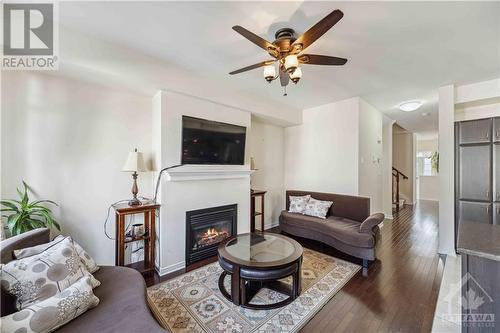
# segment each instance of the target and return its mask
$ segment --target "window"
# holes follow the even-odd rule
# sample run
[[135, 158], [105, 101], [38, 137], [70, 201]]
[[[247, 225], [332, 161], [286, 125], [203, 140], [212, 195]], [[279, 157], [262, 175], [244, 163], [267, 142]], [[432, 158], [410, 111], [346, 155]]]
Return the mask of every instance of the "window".
[[432, 176], [437, 175], [437, 171], [435, 169], [432, 164], [432, 158], [433, 152], [431, 151], [422, 151], [417, 153], [417, 172], [418, 176]]

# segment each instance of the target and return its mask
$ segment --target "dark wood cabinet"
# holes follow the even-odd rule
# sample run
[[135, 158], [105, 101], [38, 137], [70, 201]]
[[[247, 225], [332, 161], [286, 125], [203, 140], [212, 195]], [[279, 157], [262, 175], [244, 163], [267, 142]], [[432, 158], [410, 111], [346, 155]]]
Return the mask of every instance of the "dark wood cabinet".
[[500, 223], [500, 219], [497, 215], [497, 209], [500, 202], [500, 142], [496, 143], [500, 128], [500, 117], [464, 121], [455, 123], [455, 229], [456, 241], [460, 224], [469, 222], [483, 225], [487, 224], [491, 225]]
[[500, 203], [496, 203], [494, 204], [493, 213], [493, 224], [500, 226]]
[[492, 222], [493, 205], [490, 203], [478, 202], [462, 201], [462, 199], [459, 203], [460, 218], [460, 222], [466, 222], [464, 221], [483, 223], [487, 223], [491, 224]]
[[500, 238], [500, 226], [494, 225], [480, 224], [473, 222], [465, 222], [460, 224], [457, 251], [461, 254], [462, 266], [461, 293], [462, 317], [462, 332], [472, 333], [473, 332], [500, 332], [500, 325], [498, 325], [500, 314], [500, 247], [497, 245]]
[[493, 169], [494, 171], [493, 176], [493, 180], [494, 184], [493, 191], [494, 201], [499, 202], [500, 202], [500, 143], [498, 143], [493, 145]]
[[[256, 219], [260, 216], [261, 227], [260, 231], [264, 231], [265, 217], [265, 197], [266, 191], [258, 190], [251, 190], [251, 195], [250, 216], [251, 222], [250, 231], [255, 233], [256, 227]], [[257, 211], [256, 204], [257, 198], [260, 198], [260, 211]]]
[[500, 142], [500, 117], [496, 117], [498, 118], [494, 118], [493, 136], [493, 140], [496, 142]]
[[487, 201], [491, 200], [492, 193], [491, 186], [491, 149], [490, 145], [478, 145], [470, 146], [460, 146], [459, 151], [460, 184], [459, 199], [462, 200], [482, 200]]
[[483, 119], [479, 120], [466, 121], [460, 122], [459, 129], [460, 133], [459, 138], [459, 144], [480, 143], [486, 143], [491, 142], [492, 136], [492, 119]]
[[[114, 206], [116, 219], [116, 233], [115, 266], [126, 266], [137, 270], [144, 274], [154, 273], [155, 267], [155, 229], [155, 217], [160, 205], [156, 204], [144, 204], [137, 206], [130, 206], [126, 205], [118, 206]], [[140, 261], [125, 265], [125, 249], [127, 244], [140, 241], [144, 241], [144, 259]], [[138, 214], [143, 215], [144, 221], [144, 234], [126, 237], [126, 220], [127, 216], [130, 216]]]

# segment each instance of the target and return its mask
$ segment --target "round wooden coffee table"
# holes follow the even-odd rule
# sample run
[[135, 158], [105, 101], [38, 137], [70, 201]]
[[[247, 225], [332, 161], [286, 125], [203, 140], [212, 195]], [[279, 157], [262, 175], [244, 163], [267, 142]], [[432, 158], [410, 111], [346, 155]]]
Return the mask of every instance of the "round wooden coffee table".
[[[218, 258], [220, 265], [224, 270], [219, 279], [219, 288], [222, 294], [236, 305], [254, 309], [268, 309], [281, 307], [293, 301], [301, 292], [301, 269], [303, 254], [303, 248], [299, 243], [292, 239], [282, 235], [269, 233], [248, 233], [238, 235], [230, 238], [221, 243], [218, 248]], [[280, 292], [289, 296], [286, 300], [271, 304], [250, 304], [251, 299], [260, 289], [265, 287]], [[231, 275], [231, 294], [227, 291], [224, 285], [224, 280], [227, 275]], [[292, 286], [288, 285], [278, 280], [292, 275]]]

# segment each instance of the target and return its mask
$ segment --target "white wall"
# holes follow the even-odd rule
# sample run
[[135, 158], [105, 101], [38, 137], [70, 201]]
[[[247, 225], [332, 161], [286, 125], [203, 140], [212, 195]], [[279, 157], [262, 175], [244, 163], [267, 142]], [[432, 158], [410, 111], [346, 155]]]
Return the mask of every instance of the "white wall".
[[454, 89], [453, 85], [450, 85], [439, 88], [439, 141], [440, 163], [439, 185], [440, 189], [439, 202], [439, 241], [438, 252], [444, 254], [455, 255], [454, 242], [454, 218], [455, 214], [454, 193], [454, 111]]
[[383, 115], [373, 107], [358, 97], [304, 110], [303, 115], [303, 125], [285, 128], [285, 188], [290, 189], [316, 191], [366, 196], [371, 198], [371, 212], [383, 211], [383, 185], [382, 166], [383, 148], [382, 139]]
[[[185, 266], [186, 216], [187, 211], [231, 204], [238, 204], [238, 233], [244, 233], [249, 231], [250, 225], [249, 213], [250, 209], [250, 178], [224, 179], [213, 179], [178, 181], [170, 181], [167, 174], [161, 181], [159, 202], [161, 206], [159, 228], [159, 245], [157, 261], [161, 275], [180, 269]], [[182, 116], [186, 115], [211, 120], [224, 122], [247, 127], [246, 161], [248, 161], [249, 134], [251, 125], [251, 117], [250, 113], [205, 100], [171, 92], [159, 91], [153, 99], [152, 122], [153, 132], [152, 143], [154, 150], [156, 170], [181, 163], [181, 150]], [[200, 170], [214, 169], [214, 166], [198, 166]], [[236, 167], [249, 170], [249, 165]], [[228, 165], [229, 168], [215, 167], [221, 169], [236, 168]], [[183, 166], [181, 170], [187, 168]]]
[[383, 159], [382, 163], [383, 167], [382, 178], [383, 207], [383, 212], [387, 218], [392, 219], [392, 166], [393, 164], [392, 160], [393, 138], [393, 126], [395, 121], [385, 116], [384, 115], [383, 122], [383, 135], [382, 139], [383, 143]]
[[288, 189], [329, 192], [354, 195], [358, 194], [359, 133], [359, 98], [353, 98], [309, 109], [303, 110], [303, 125], [285, 128], [285, 188]]
[[454, 121], [463, 121], [468, 120], [481, 119], [500, 116], [500, 98], [491, 98], [493, 99], [484, 100], [477, 102], [464, 103], [460, 104], [456, 104], [455, 109], [455, 114]]
[[361, 99], [359, 99], [359, 195], [371, 198], [370, 202], [371, 212], [383, 212], [383, 184], [382, 169], [383, 150], [382, 139], [383, 115], [375, 108]]
[[[2, 129], [2, 181], [1, 198], [16, 198], [16, 189], [24, 178], [34, 192], [32, 198], [55, 200], [60, 206], [54, 210], [56, 218], [62, 226], [62, 233], [70, 235], [86, 249], [99, 264], [114, 264], [115, 243], [105, 237], [102, 229], [108, 206], [115, 201], [131, 198], [131, 175], [120, 171], [129, 151], [136, 147], [150, 157], [151, 149], [151, 97], [134, 94], [128, 91], [112, 89], [94, 84], [88, 84], [57, 76], [33, 72], [2, 72]], [[151, 172], [139, 175], [139, 195], [151, 197]], [[108, 233], [114, 237], [114, 217], [112, 213], [108, 225]]]
[[[265, 228], [269, 228], [278, 224], [279, 215], [284, 208], [285, 203], [284, 172], [284, 160], [285, 156], [284, 151], [284, 128], [274, 125], [262, 122], [252, 117], [250, 137], [249, 155], [254, 158], [258, 170], [252, 173], [252, 188], [267, 191], [265, 195]], [[256, 227], [260, 227], [259, 222]]]

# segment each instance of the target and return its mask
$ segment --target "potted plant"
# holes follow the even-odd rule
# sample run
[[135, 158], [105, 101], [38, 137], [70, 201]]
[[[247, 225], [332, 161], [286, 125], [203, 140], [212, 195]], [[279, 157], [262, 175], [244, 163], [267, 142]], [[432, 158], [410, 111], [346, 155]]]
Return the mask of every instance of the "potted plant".
[[431, 161], [432, 167], [438, 174], [439, 172], [439, 153], [436, 151], [434, 151], [431, 156]]
[[24, 191], [17, 190], [20, 200], [1, 200], [0, 203], [1, 207], [0, 212], [9, 214], [2, 214], [2, 218], [6, 218], [6, 224], [11, 234], [12, 235], [16, 235], [38, 228], [45, 227], [49, 228], [54, 227], [58, 230], [60, 230], [60, 225], [55, 220], [52, 215], [52, 211], [43, 205], [47, 203], [58, 206], [57, 204], [50, 200], [40, 200], [29, 202], [28, 189], [27, 185], [23, 180]]

